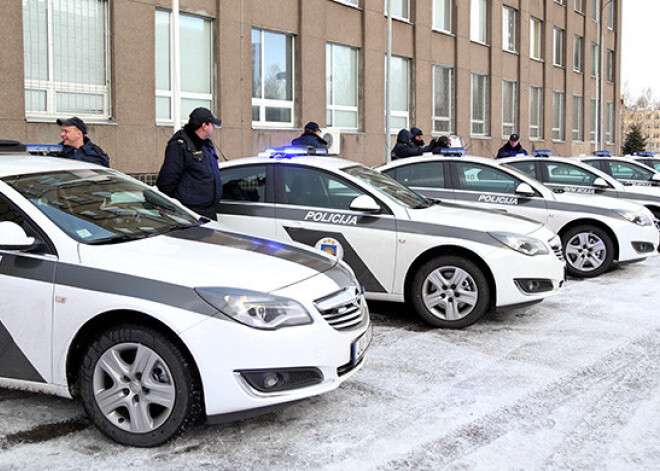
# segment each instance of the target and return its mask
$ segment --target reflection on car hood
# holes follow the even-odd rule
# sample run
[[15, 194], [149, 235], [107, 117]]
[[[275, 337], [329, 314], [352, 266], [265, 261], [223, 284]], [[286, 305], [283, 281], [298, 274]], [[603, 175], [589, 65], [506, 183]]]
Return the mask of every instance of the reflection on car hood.
[[82, 264], [90, 267], [144, 277], [192, 287], [201, 286], [246, 287], [265, 292], [270, 292], [298, 282], [334, 268], [337, 261], [319, 252], [264, 239], [202, 227], [195, 227], [163, 235], [117, 244], [97, 246], [80, 245], [79, 251]]
[[614, 209], [622, 210], [637, 211], [641, 209], [640, 205], [628, 202], [622, 200], [601, 195], [573, 193], [555, 193], [554, 196], [557, 201], [560, 202], [585, 206], [587, 211], [589, 206], [593, 207], [616, 210]]
[[526, 218], [486, 210], [470, 208], [459, 205], [448, 204], [434, 205], [424, 209], [408, 210], [412, 221], [441, 224], [459, 229], [466, 229], [483, 232], [501, 231], [522, 234], [530, 234], [544, 225], [540, 222]]

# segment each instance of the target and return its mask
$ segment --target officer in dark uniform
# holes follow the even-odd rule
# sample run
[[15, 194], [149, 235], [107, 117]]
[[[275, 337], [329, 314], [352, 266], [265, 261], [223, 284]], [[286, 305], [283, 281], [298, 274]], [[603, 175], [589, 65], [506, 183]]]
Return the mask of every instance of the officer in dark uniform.
[[506, 143], [500, 148], [496, 157], [497, 159], [504, 158], [521, 154], [527, 155], [527, 151], [522, 147], [520, 143], [520, 139], [518, 135], [514, 133], [510, 135], [508, 142]]
[[222, 192], [222, 185], [218, 163], [218, 155], [210, 138], [215, 126], [221, 125], [221, 120], [214, 117], [211, 111], [207, 108], [199, 107], [192, 111], [187, 124], [173, 135], [166, 146], [165, 158], [157, 179], [156, 184], [161, 191], [169, 196], [177, 199], [183, 204], [194, 211], [213, 220], [217, 220], [217, 211], [216, 207], [221, 198]]
[[101, 149], [98, 145], [92, 143], [90, 139], [86, 136], [87, 132], [87, 128], [84, 122], [78, 117], [73, 117], [69, 119], [57, 119], [57, 123], [61, 128], [61, 132], [60, 136], [63, 141], [59, 144], [64, 147], [60, 152], [53, 154], [54, 156], [97, 164], [105, 167], [109, 167], [109, 161], [107, 153]]
[[411, 132], [406, 129], [401, 129], [397, 136], [397, 141], [391, 152], [391, 156], [393, 160], [414, 156], [418, 156], [423, 154], [423, 149], [412, 142], [413, 136]]
[[315, 122], [308, 122], [305, 126], [303, 134], [297, 138], [292, 141], [292, 145], [297, 146], [311, 146], [322, 149], [326, 149], [328, 144], [325, 140], [320, 137], [321, 131], [317, 123]]

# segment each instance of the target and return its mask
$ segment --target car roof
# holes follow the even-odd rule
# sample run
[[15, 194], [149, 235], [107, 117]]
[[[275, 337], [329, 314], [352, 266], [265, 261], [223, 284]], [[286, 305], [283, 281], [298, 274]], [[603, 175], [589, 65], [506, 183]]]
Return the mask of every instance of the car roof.
[[304, 166], [308, 166], [335, 171], [344, 169], [350, 167], [363, 165], [357, 162], [341, 158], [321, 156], [304, 156], [282, 157], [256, 156], [254, 157], [246, 157], [238, 158], [222, 162], [220, 162], [220, 168], [227, 168], [240, 165], [261, 164], [296, 164]]
[[36, 156], [26, 153], [0, 153], [0, 178], [8, 176], [37, 173], [52, 171], [90, 169], [103, 169], [104, 167], [89, 163], [75, 160], [52, 157]]
[[425, 153], [424, 155], [398, 159], [391, 162], [390, 163], [377, 166], [377, 169], [381, 170], [385, 167], [389, 168], [393, 168], [404, 165], [408, 165], [412, 163], [437, 161], [456, 160], [467, 160], [475, 162], [479, 162], [492, 165], [496, 161], [493, 159], [484, 157], [469, 155], [456, 156], [439, 154]]

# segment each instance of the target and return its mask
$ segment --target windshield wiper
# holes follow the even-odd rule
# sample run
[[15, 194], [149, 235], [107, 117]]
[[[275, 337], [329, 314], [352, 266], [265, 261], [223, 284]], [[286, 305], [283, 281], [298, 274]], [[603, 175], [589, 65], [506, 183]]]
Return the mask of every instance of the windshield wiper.
[[160, 235], [168, 233], [174, 231], [179, 230], [183, 230], [195, 227], [198, 227], [207, 222], [206, 218], [201, 218], [200, 220], [193, 223], [185, 224], [180, 224], [174, 225], [158, 230], [156, 234]]
[[91, 245], [106, 245], [135, 240], [146, 238], [155, 234], [151, 233], [138, 233], [136, 234], [121, 234], [98, 239], [86, 242], [86, 244]]

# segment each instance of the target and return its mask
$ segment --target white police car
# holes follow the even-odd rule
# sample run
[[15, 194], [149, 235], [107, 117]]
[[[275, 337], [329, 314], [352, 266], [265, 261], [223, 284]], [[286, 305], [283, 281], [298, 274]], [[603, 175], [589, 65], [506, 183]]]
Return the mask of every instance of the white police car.
[[575, 158], [558, 157], [546, 154], [538, 157], [534, 156], [515, 157], [499, 160], [498, 163], [508, 165], [539, 181], [556, 192], [565, 192], [605, 196], [635, 203], [645, 206], [654, 214], [656, 225], [660, 230], [660, 188], [653, 186], [626, 185], [604, 172]]
[[647, 209], [636, 204], [600, 197], [588, 197], [572, 194], [556, 194], [538, 182], [512, 169], [500, 166], [492, 159], [463, 155], [460, 149], [445, 155], [428, 155], [398, 160], [377, 169], [427, 197], [488, 209], [498, 209], [514, 215], [525, 216], [542, 222], [560, 235], [569, 274], [579, 277], [589, 277], [596, 276], [610, 269], [616, 260], [623, 262], [641, 260], [651, 255], [657, 255], [659, 235], [653, 224], [653, 216]]
[[645, 165], [649, 167], [657, 172], [660, 172], [660, 157], [654, 152], [647, 151], [643, 152], [635, 153], [633, 155], [625, 156], [630, 158], [636, 162]]
[[533, 302], [558, 292], [563, 283], [564, 264], [560, 257], [560, 243], [555, 234], [539, 223], [503, 215], [438, 206], [389, 178], [360, 164], [343, 159], [313, 156], [290, 156], [296, 149], [285, 148], [276, 150], [274, 155], [238, 159], [220, 163], [223, 186], [223, 197], [219, 206], [219, 219], [229, 226], [304, 243], [342, 258], [352, 267], [369, 298], [390, 301], [408, 301], [423, 319], [435, 326], [459, 328], [473, 323], [491, 307]]
[[210, 423], [238, 418], [242, 413], [331, 391], [361, 367], [371, 336], [367, 306], [351, 268], [334, 258], [297, 244], [284, 244], [242, 234], [215, 223], [201, 221], [181, 206], [151, 188], [116, 171], [76, 161], [14, 154], [0, 156], [0, 386], [80, 398], [91, 420], [110, 438], [132, 446], [158, 446], [204, 415]]
[[627, 186], [641, 186], [656, 187], [660, 185], [660, 174], [655, 170], [628, 157], [614, 157], [610, 151], [598, 151], [593, 155], [576, 157], [576, 159], [588, 164], [612, 177]]

